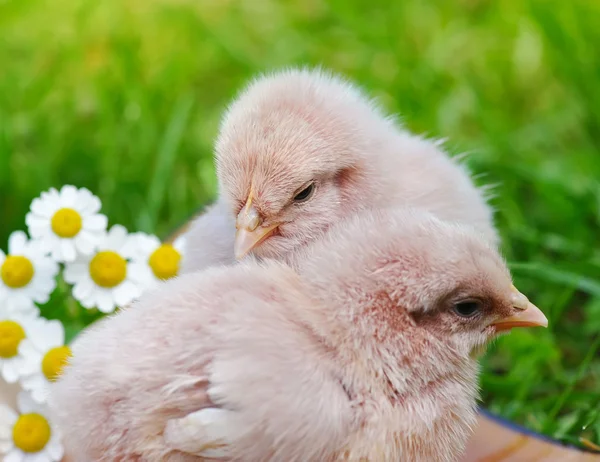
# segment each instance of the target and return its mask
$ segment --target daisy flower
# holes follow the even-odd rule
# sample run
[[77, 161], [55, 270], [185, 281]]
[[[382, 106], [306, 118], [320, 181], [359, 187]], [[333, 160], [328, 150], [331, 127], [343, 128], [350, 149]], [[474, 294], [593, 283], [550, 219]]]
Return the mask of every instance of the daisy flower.
[[92, 253], [95, 245], [107, 226], [107, 217], [98, 213], [101, 206], [100, 200], [85, 188], [78, 189], [70, 185], [66, 185], [61, 188], [60, 192], [53, 188], [47, 192], [43, 192], [39, 198], [34, 199], [31, 205], [31, 211], [27, 214], [26, 219], [30, 234], [34, 239], [39, 241], [45, 251], [51, 254], [53, 259], [58, 262], [70, 262], [75, 260], [78, 254], [87, 255]]
[[20, 392], [17, 399], [18, 413], [4, 404], [0, 404], [0, 453], [4, 462], [56, 462], [62, 459], [64, 451], [60, 441], [60, 435], [48, 416], [48, 411], [46, 407], [37, 403], [25, 392]]
[[58, 264], [48, 257], [36, 242], [29, 241], [25, 233], [21, 231], [15, 231], [10, 236], [8, 242], [8, 256], [0, 249], [0, 305], [11, 311], [29, 312], [36, 315], [39, 311], [33, 302], [46, 303], [56, 286], [55, 278], [59, 269]]
[[151, 286], [157, 282], [177, 276], [179, 273], [184, 249], [185, 237], [181, 236], [172, 243], [163, 243], [155, 236], [142, 233], [136, 233], [137, 243], [137, 249], [136, 256], [133, 258], [132, 265], [142, 275], [147, 286]]
[[47, 393], [50, 384], [57, 380], [71, 356], [71, 349], [64, 344], [65, 336], [64, 328], [59, 320], [44, 321], [44, 327], [36, 332], [34, 337], [23, 340], [19, 347], [19, 352], [24, 360], [25, 364], [20, 382], [23, 389], [27, 390], [35, 401], [42, 403], [46, 401]]
[[24, 371], [26, 364], [23, 356], [18, 349], [25, 338], [33, 338], [37, 335], [41, 321], [39, 317], [31, 315], [15, 312], [10, 312], [0, 307], [0, 376], [9, 383], [13, 383], [17, 381]]
[[123, 306], [140, 296], [143, 285], [143, 275], [128, 261], [136, 254], [136, 235], [128, 235], [125, 227], [115, 224], [109, 231], [102, 236], [93, 253], [86, 257], [81, 257], [74, 262], [67, 264], [64, 273], [64, 277], [67, 282], [74, 285], [72, 294], [86, 309], [96, 308], [105, 313], [110, 313], [118, 306]]

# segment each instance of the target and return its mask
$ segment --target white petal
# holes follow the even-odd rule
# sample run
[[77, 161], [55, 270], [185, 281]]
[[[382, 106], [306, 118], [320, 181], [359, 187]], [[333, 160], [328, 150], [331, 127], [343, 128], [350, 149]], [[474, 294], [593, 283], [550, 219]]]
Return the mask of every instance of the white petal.
[[93, 231], [105, 231], [107, 227], [108, 221], [106, 216], [101, 214], [92, 215], [83, 217], [83, 221], [82, 226], [84, 230]]
[[[4, 286], [2, 281], [0, 278], [0, 303], [2, 304], [2, 308], [10, 306], [11, 307], [24, 307], [30, 304], [29, 298], [25, 294], [24, 289], [15, 289], [8, 287]], [[17, 309], [16, 311], [22, 311]]]
[[133, 262], [135, 263], [129, 263], [127, 269], [127, 279], [138, 285], [143, 286], [153, 285], [158, 280], [155, 276], [148, 264]]
[[43, 248], [41, 241], [38, 239], [33, 240], [29, 240], [26, 244], [25, 250], [22, 254], [31, 260], [35, 265], [46, 257], [46, 253]]
[[128, 238], [121, 246], [118, 251], [121, 256], [127, 259], [134, 259], [140, 255], [140, 251], [137, 239], [133, 238]]
[[73, 262], [76, 258], [76, 253], [73, 241], [70, 239], [60, 239], [60, 248], [62, 257], [65, 262]]
[[89, 263], [76, 262], [67, 264], [63, 273], [63, 277], [68, 283], [73, 284], [89, 278], [88, 272], [89, 270]]
[[51, 457], [53, 461], [58, 461], [62, 459], [64, 454], [64, 450], [58, 438], [54, 439], [51, 439], [46, 448], [46, 450]]
[[21, 362], [14, 358], [6, 360], [4, 360], [1, 365], [2, 367], [2, 375], [7, 383], [15, 383], [19, 377], [20, 373], [20, 364]]
[[53, 345], [51, 341], [52, 337], [52, 334], [48, 335], [48, 330], [47, 321], [42, 318], [40, 322], [32, 323], [28, 330], [28, 337], [27, 339], [40, 354], [44, 354], [47, 350], [51, 348]]
[[32, 413], [36, 412], [43, 414], [44, 409], [40, 404], [35, 402], [31, 397], [29, 393], [21, 390], [17, 396], [17, 405], [19, 410], [21, 414]]
[[19, 381], [24, 389], [23, 383], [24, 377], [28, 377], [36, 374], [40, 374], [42, 358], [41, 355], [35, 360], [33, 356], [26, 359], [22, 364], [20, 368], [21, 373]]
[[16, 321], [19, 322], [25, 331], [27, 337], [30, 338], [33, 336], [33, 332], [37, 332], [41, 329], [43, 325], [44, 319], [39, 317], [28, 317], [22, 316], [19, 318], [14, 317]]
[[115, 301], [118, 306], [122, 307], [126, 305], [132, 301], [140, 296], [141, 291], [138, 286], [127, 280], [121, 284], [113, 290], [113, 296]]
[[58, 207], [60, 204], [60, 194], [58, 190], [53, 187], [48, 190], [49, 191], [43, 192], [41, 194], [41, 199], [46, 203], [49, 205]]
[[57, 274], [61, 266], [55, 261], [45, 254], [44, 254], [42, 250], [39, 246], [40, 242], [36, 242], [39, 257], [37, 259], [37, 264], [46, 271], [50, 272], [53, 274]]
[[44, 218], [37, 217], [29, 212], [25, 217], [25, 222], [29, 230], [29, 234], [32, 238], [37, 239], [41, 238], [48, 235], [52, 233], [52, 229], [50, 225], [50, 221]]
[[[42, 333], [40, 335], [41, 329], [34, 331], [34, 334], [29, 337], [29, 340], [32, 344], [35, 349], [41, 354], [43, 354], [48, 351], [49, 347], [47, 338]], [[27, 365], [21, 367], [21, 371], [29, 373], [37, 369], [37, 363], [31, 363], [35, 360], [33, 356], [29, 356], [27, 359]]]
[[32, 202], [30, 208], [31, 212], [35, 215], [41, 218], [46, 218], [47, 220], [51, 218], [54, 212], [51, 207], [48, 206], [48, 202], [43, 200], [40, 198], [35, 198]]
[[109, 231], [104, 245], [107, 250], [111, 250], [118, 251], [125, 243], [127, 239], [127, 232], [126, 228], [120, 225], [113, 225]]
[[101, 202], [99, 198], [97, 197], [92, 195], [88, 201], [88, 203], [84, 212], [89, 215], [98, 213], [101, 208]]
[[13, 304], [24, 305], [30, 297], [29, 291], [30, 285], [31, 287], [31, 282], [25, 286], [21, 288], [14, 288], [6, 287], [6, 296], [7, 300], [10, 300]]
[[[24, 376], [39, 372], [40, 370], [42, 359], [42, 351], [44, 351], [35, 344], [35, 342], [31, 342], [36, 351], [36, 353], [21, 357], [18, 368], [20, 377], [19, 380], [21, 380]], [[30, 342], [33, 339], [29, 338]]]
[[83, 255], [89, 255], [93, 253], [96, 245], [100, 239], [95, 238], [92, 234], [86, 231], [80, 231], [74, 239], [75, 246], [76, 246], [78, 251]]
[[49, 237], [54, 235], [49, 224], [47, 225], [37, 226], [29, 226], [28, 229], [29, 233], [33, 240], [39, 241], [40, 246], [45, 253], [49, 253], [51, 246], [48, 242], [45, 242]]
[[45, 402], [48, 389], [48, 382], [45, 377], [40, 373], [34, 373], [36, 374], [31, 374], [26, 377], [21, 379], [20, 382], [23, 388], [31, 393], [33, 400], [40, 404]]
[[41, 349], [34, 345], [35, 353], [28, 356], [24, 356], [19, 369], [21, 372], [19, 380], [22, 384], [23, 377], [39, 373], [41, 369], [42, 359], [42, 351], [46, 351]]
[[73, 289], [72, 293], [75, 299], [80, 300], [84, 299], [88, 297], [92, 294], [95, 287], [92, 281], [88, 279], [84, 279], [77, 284]]
[[77, 198], [74, 205], [74, 209], [81, 213], [85, 211], [90, 201], [92, 194], [87, 188], [81, 188], [77, 190]]
[[[7, 452], [11, 446], [6, 447], [4, 443], [11, 443], [12, 439], [11, 423], [6, 422], [2, 420], [3, 408], [5, 408], [12, 412], [12, 409], [7, 406], [3, 404], [0, 404], [0, 454]], [[5, 419], [7, 420], [12, 418], [14, 416], [11, 414], [6, 414]], [[17, 418], [16, 413], [14, 415], [15, 421]]]
[[38, 259], [35, 263], [35, 269], [36, 275], [41, 275], [45, 277], [49, 277], [51, 278], [57, 275], [59, 271], [60, 267], [59, 267], [58, 263], [50, 258], [44, 257]]
[[16, 255], [23, 255], [27, 248], [27, 238], [26, 234], [22, 231], [15, 231], [9, 236], [8, 245], [8, 250], [9, 254]]
[[4, 285], [1, 279], [0, 280], [0, 302], [4, 302], [9, 296], [11, 293], [10, 289]]
[[24, 462], [25, 454], [18, 449], [15, 448], [9, 453], [4, 456], [3, 462]]
[[111, 295], [109, 291], [105, 290], [98, 290], [96, 294], [96, 301], [97, 307], [101, 312], [105, 313], [109, 313], [113, 312], [115, 308], [115, 304]]
[[[18, 350], [19, 354], [28, 362], [33, 362], [40, 361], [42, 357], [42, 351], [47, 349], [47, 345], [43, 345], [41, 350], [36, 347], [32, 341], [32, 338], [24, 338], [19, 345]], [[32, 331], [36, 334], [36, 329]]]
[[52, 265], [48, 266], [42, 267], [38, 265], [35, 270], [34, 277], [31, 285], [35, 287], [37, 291], [38, 290], [52, 290], [55, 286], [55, 278], [56, 274], [55, 269]]
[[97, 247], [100, 242], [100, 237], [89, 231], [81, 230], [75, 238], [75, 244], [81, 255], [89, 256], [95, 251]]
[[[60, 239], [51, 231], [35, 239], [39, 244], [41, 249], [45, 254], [50, 253], [54, 253], [55, 250], [59, 249], [59, 245]], [[56, 261], [60, 261], [53, 257], [52, 257]]]
[[[12, 440], [12, 435], [9, 440], [8, 438], [5, 439], [0, 439], [0, 454], [5, 454], [11, 451], [11, 450], [14, 446]], [[0, 428], [0, 432], [2, 431]]]
[[46, 229], [51, 230], [50, 219], [46, 218], [35, 215], [31, 213], [27, 213], [25, 220], [27, 225], [30, 229], [33, 228]]
[[27, 453], [23, 461], [24, 462], [51, 462], [51, 461], [46, 452], [46, 451], [45, 447], [42, 451], [35, 453]]
[[31, 396], [34, 401], [39, 404], [44, 404], [48, 402], [48, 399], [50, 390], [49, 386], [49, 382], [43, 380], [43, 379], [40, 375], [40, 382], [36, 384], [36, 386], [31, 389]]
[[140, 240], [145, 250], [149, 251], [150, 253], [157, 249], [162, 243], [158, 237], [154, 235], [144, 235]]
[[[45, 456], [45, 452], [40, 452], [42, 453], [37, 452], [39, 453], [25, 453], [23, 460], [23, 462], [49, 462], [49, 461]], [[39, 461], [40, 454], [42, 455], [43, 459]]]
[[173, 246], [179, 253], [183, 255], [185, 251], [186, 237], [185, 233], [181, 235], [173, 242]]
[[43, 336], [45, 344], [52, 348], [64, 345], [65, 333], [64, 327], [60, 321], [56, 320], [47, 320], [45, 324], [43, 331], [41, 334]]
[[0, 427], [12, 426], [18, 418], [18, 414], [11, 408], [4, 404], [0, 404]]
[[[5, 295], [0, 294], [0, 300], [4, 299], [3, 304], [4, 309], [8, 313], [19, 313], [32, 315], [36, 316], [39, 310], [32, 301], [32, 300], [26, 297], [15, 294], [9, 297]], [[0, 292], [5, 293], [2, 288]]]
[[50, 294], [53, 292], [57, 282], [53, 279], [49, 279], [47, 280], [43, 280], [36, 284], [35, 286], [31, 287], [30, 293], [33, 300], [39, 304], [43, 305], [43, 304], [47, 303], [50, 298]]
[[87, 309], [91, 309], [96, 308], [96, 296], [95, 292], [89, 296], [80, 300], [79, 301], [83, 307]]
[[77, 190], [78, 189], [71, 185], [66, 185], [61, 188], [60, 194], [61, 202], [64, 207], [68, 207], [73, 208], [75, 205], [78, 197]]

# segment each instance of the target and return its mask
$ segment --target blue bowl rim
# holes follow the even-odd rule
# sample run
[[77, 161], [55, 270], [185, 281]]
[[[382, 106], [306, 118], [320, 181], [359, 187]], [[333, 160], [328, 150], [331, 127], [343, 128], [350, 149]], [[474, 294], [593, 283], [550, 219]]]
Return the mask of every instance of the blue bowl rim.
[[499, 416], [480, 406], [479, 413], [501, 426], [518, 433], [529, 436], [553, 445], [585, 453], [589, 453], [599, 455], [599, 452], [586, 448], [584, 448], [567, 443], [564, 443], [560, 441], [539, 433]]

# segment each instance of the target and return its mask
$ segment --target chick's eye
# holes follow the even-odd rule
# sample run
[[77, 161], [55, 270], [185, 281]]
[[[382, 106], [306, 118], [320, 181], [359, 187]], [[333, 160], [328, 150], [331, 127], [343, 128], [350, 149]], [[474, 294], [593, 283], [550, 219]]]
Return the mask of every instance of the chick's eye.
[[307, 201], [313, 195], [315, 188], [315, 184], [311, 182], [308, 186], [299, 192], [294, 196], [294, 202], [298, 203]]
[[454, 312], [459, 316], [465, 318], [469, 318], [473, 317], [478, 314], [481, 310], [482, 306], [481, 302], [474, 300], [467, 300], [465, 301], [459, 302], [454, 305]]

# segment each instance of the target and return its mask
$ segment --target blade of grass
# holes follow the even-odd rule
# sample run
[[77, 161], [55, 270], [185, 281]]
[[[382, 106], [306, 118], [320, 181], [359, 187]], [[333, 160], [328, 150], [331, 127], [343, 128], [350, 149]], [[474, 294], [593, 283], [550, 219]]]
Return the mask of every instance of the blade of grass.
[[550, 282], [557, 283], [572, 287], [592, 295], [600, 296], [600, 281], [569, 271], [563, 270], [557, 267], [551, 268], [540, 263], [526, 263], [514, 262], [509, 265], [514, 272], [528, 275]]
[[183, 95], [176, 104], [171, 119], [159, 148], [154, 171], [148, 190], [148, 199], [147, 210], [141, 214], [138, 225], [138, 229], [148, 232], [153, 232], [156, 228], [160, 209], [163, 204], [168, 183], [172, 181], [171, 174], [176, 157], [177, 151], [180, 145], [193, 105], [193, 98], [189, 95]]
[[555, 419], [564, 405], [566, 401], [573, 391], [578, 382], [580, 381], [600, 347], [600, 336], [597, 336], [587, 353], [575, 375], [563, 392], [556, 401], [554, 406], [547, 415], [543, 427], [543, 432], [549, 432], [552, 424]]

